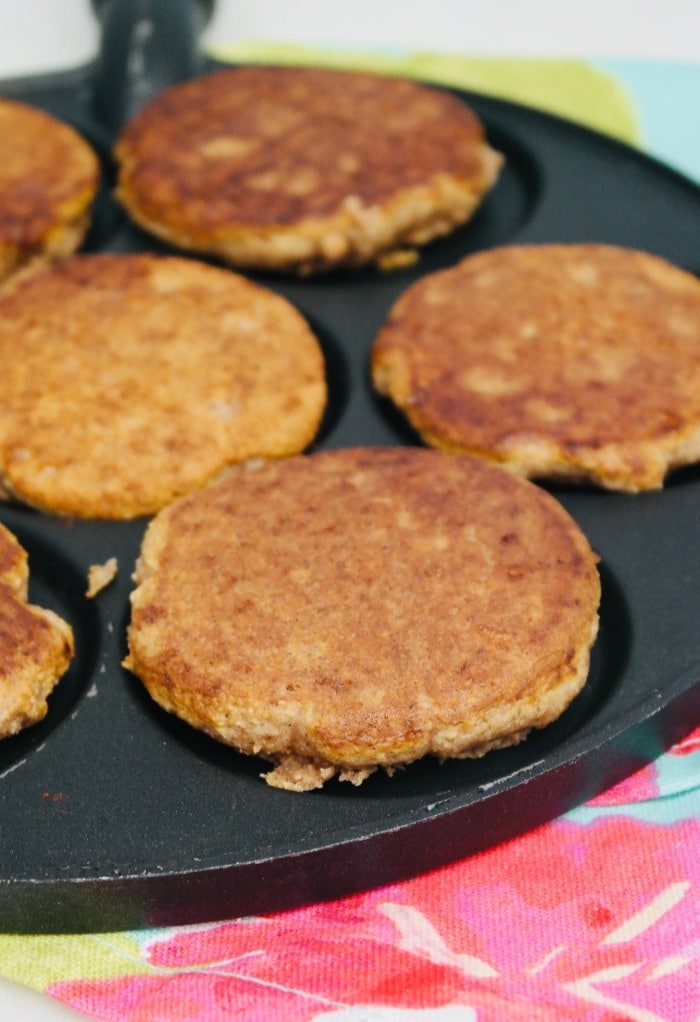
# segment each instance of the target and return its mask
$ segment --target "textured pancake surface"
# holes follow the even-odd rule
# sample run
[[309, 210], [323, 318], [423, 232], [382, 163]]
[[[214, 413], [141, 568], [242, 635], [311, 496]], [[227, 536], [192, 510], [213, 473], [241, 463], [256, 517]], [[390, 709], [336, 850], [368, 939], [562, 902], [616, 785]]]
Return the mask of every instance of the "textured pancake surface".
[[29, 572], [26, 552], [8, 529], [0, 524], [0, 738], [5, 738], [42, 719], [47, 711], [47, 697], [68, 667], [73, 655], [73, 635], [70, 626], [52, 611], [29, 604], [27, 598]]
[[80, 246], [89, 225], [90, 207], [99, 183], [99, 163], [91, 147], [74, 129], [41, 110], [16, 101], [0, 98], [0, 138], [2, 142], [2, 159], [0, 163], [0, 285], [25, 274], [44, 264], [70, 255]]
[[205, 483], [229, 465], [251, 457], [282, 457], [302, 451], [316, 435], [326, 402], [325, 364], [318, 342], [301, 315], [284, 299], [228, 270], [178, 257], [104, 254], [78, 256], [32, 275], [0, 303], [0, 485], [4, 495], [49, 511], [82, 517], [128, 518], [153, 512], [173, 498]]
[[335, 774], [358, 785], [379, 765], [389, 770], [430, 754], [440, 758], [474, 756], [514, 743], [558, 717], [584, 685], [597, 628], [600, 587], [595, 556], [580, 529], [556, 500], [533, 484], [479, 460], [420, 448], [344, 448], [236, 470], [232, 475], [167, 507], [149, 524], [137, 564], [126, 666], [140, 677], [157, 704], [243, 753], [259, 754], [276, 764], [265, 777], [269, 784], [297, 791], [318, 787]]
[[376, 388], [392, 399], [427, 443], [449, 451], [476, 454], [527, 476], [587, 480], [607, 488], [632, 492], [661, 488], [668, 470], [700, 460], [700, 283], [696, 277], [651, 254], [610, 246], [586, 244], [505, 247], [469, 256], [454, 267], [423, 278], [400, 297], [374, 342], [371, 371]]
[[488, 146], [481, 122], [465, 104], [451, 94], [407, 80], [376, 74], [304, 68], [250, 67], [218, 71], [166, 90], [128, 122], [114, 149], [120, 168], [116, 195], [140, 225], [178, 246], [216, 254], [235, 265], [308, 273], [339, 265], [359, 265], [408, 251], [468, 220], [499, 173], [503, 158]]

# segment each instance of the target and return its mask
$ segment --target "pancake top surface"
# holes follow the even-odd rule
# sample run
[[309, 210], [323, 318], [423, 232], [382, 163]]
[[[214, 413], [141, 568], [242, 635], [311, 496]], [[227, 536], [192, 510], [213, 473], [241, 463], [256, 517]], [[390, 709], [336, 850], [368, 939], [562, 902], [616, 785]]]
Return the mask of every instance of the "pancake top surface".
[[326, 392], [322, 351], [304, 319], [282, 298], [228, 271], [178, 257], [104, 254], [74, 257], [25, 281], [0, 303], [0, 481], [9, 494], [46, 510], [86, 517], [122, 518], [151, 513], [173, 497], [203, 483], [231, 463], [250, 457], [276, 457], [299, 452], [313, 440], [325, 406]]
[[213, 232], [230, 223], [265, 227], [332, 215], [349, 195], [358, 197], [364, 205], [383, 204], [408, 186], [426, 184], [435, 174], [450, 174], [480, 181], [483, 175], [480, 148], [485, 137], [480, 122], [463, 103], [446, 93], [405, 80], [374, 74], [313, 69], [264, 67], [222, 70], [171, 88], [153, 101], [127, 125], [117, 146], [130, 190], [152, 215]]
[[73, 636], [68, 625], [51, 612], [28, 604], [27, 593], [29, 572], [26, 553], [12, 533], [0, 524], [0, 738], [5, 737], [42, 718], [47, 710], [46, 697], [67, 668], [73, 653]]
[[130, 630], [130, 666], [162, 705], [199, 727], [248, 752], [259, 752], [281, 763], [289, 759], [351, 768], [407, 762], [426, 754], [456, 755], [556, 717], [584, 682], [600, 594], [595, 559], [584, 536], [556, 500], [532, 484], [482, 462], [418, 448], [368, 448], [325, 452], [236, 471], [231, 477], [170, 506], [151, 523], [140, 556]]
[[393, 398], [423, 436], [436, 446], [489, 456], [527, 474], [580, 475], [614, 488], [635, 490], [660, 486], [668, 468], [700, 459], [700, 282], [692, 275], [648, 253], [594, 244], [505, 247], [469, 256], [458, 265], [418, 281], [398, 301], [375, 341], [372, 358], [375, 385]]
[[2, 160], [0, 164], [0, 256], [4, 249], [23, 252], [37, 252], [45, 248], [52, 233], [84, 212], [96, 192], [99, 176], [98, 160], [92, 149], [75, 130], [45, 112], [16, 101], [0, 98], [0, 137], [2, 141]]

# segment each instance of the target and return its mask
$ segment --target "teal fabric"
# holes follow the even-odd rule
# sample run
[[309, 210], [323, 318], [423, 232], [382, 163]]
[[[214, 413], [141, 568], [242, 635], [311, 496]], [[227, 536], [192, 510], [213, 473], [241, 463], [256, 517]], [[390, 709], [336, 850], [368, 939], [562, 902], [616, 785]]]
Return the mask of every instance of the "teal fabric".
[[599, 60], [594, 62], [595, 67], [612, 76], [623, 85], [632, 98], [638, 116], [643, 146], [646, 151], [700, 184], [700, 63], [682, 63], [641, 60]]

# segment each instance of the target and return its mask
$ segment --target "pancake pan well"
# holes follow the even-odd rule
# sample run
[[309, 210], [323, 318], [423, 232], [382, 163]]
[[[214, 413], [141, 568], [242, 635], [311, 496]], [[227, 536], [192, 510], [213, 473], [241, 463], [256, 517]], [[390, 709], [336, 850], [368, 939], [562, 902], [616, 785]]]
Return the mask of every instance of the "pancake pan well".
[[[633, 496], [564, 485], [550, 488], [577, 520], [602, 559], [601, 627], [586, 688], [561, 719], [520, 745], [474, 761], [420, 762], [390, 778], [377, 773], [358, 789], [334, 781], [318, 792], [297, 794], [271, 789], [259, 778], [262, 763], [238, 755], [161, 712], [120, 664], [124, 653], [131, 575], [146, 522], [74, 521], [0, 504], [0, 520], [15, 532], [30, 554], [31, 599], [54, 608], [74, 625], [78, 654], [51, 699], [49, 714], [40, 724], [0, 744], [0, 929], [6, 932], [93, 931], [188, 923], [272, 911], [334, 897], [407, 877], [476, 852], [559, 815], [632, 772], [689, 731], [700, 719], [700, 469], [678, 471], [662, 492]], [[370, 270], [299, 281], [256, 275], [256, 279], [285, 295], [310, 319], [326, 353], [331, 401], [317, 447], [419, 442], [368, 384], [368, 353], [374, 334], [396, 297], [419, 275], [450, 265], [469, 252], [503, 243], [599, 241], [646, 249], [697, 273], [700, 226], [700, 191], [688, 180], [633, 149], [557, 118], [482, 96], [460, 93], [484, 120], [491, 142], [506, 154], [507, 169], [471, 224], [427, 248], [416, 266], [386, 275]], [[3, 84], [0, 93], [34, 103], [72, 122], [102, 151], [106, 178], [86, 247], [94, 251], [165, 250], [127, 222], [110, 197], [109, 131], [93, 115], [90, 67], [48, 78]], [[88, 566], [114, 556], [120, 564], [116, 581], [92, 602], [83, 597]]]

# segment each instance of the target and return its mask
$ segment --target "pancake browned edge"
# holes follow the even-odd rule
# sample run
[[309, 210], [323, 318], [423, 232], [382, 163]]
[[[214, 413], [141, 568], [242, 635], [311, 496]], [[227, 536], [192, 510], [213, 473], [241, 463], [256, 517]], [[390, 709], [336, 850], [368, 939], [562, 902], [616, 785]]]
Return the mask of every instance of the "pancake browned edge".
[[265, 776], [270, 785], [297, 791], [319, 787], [334, 775], [358, 785], [380, 765], [390, 772], [421, 757], [478, 757], [492, 749], [511, 745], [558, 717], [585, 684], [597, 629], [600, 586], [595, 557], [584, 535], [559, 503], [537, 486], [478, 460], [419, 448], [344, 448], [238, 470], [234, 475], [165, 509], [148, 526], [137, 565], [126, 666], [140, 677], [156, 703], [219, 740], [276, 764]]
[[142, 227], [177, 246], [217, 255], [235, 266], [307, 273], [342, 265], [354, 266], [378, 261], [387, 268], [413, 260], [415, 248], [467, 221], [497, 178], [503, 159], [486, 142], [483, 126], [473, 112], [453, 94], [407, 80], [371, 73], [288, 67], [247, 67], [217, 71], [166, 90], [128, 122], [114, 150], [120, 167], [116, 196]]
[[28, 603], [28, 585], [29, 571], [27, 554], [12, 533], [0, 524], [0, 738], [5, 738], [42, 719], [47, 711], [47, 697], [68, 668], [74, 652], [73, 634], [69, 625], [52, 611]]
[[374, 342], [371, 373], [377, 390], [390, 397], [428, 444], [445, 450], [478, 455], [531, 478], [565, 478], [629, 492], [661, 488], [670, 469], [700, 461], [700, 283], [696, 277], [649, 253], [595, 244], [503, 247], [469, 256], [453, 268], [422, 278], [400, 297]]
[[70, 256], [80, 247], [89, 226], [91, 205], [97, 190], [100, 173], [98, 159], [91, 147], [74, 129], [45, 112], [17, 101], [0, 98], [0, 138], [2, 142], [2, 159], [0, 163], [0, 286], [11, 287], [16, 280], [47, 263]]
[[298, 453], [314, 439], [326, 404], [325, 362], [318, 341], [301, 315], [286, 300], [232, 272], [180, 257], [103, 254], [76, 256], [30, 277], [0, 303], [0, 495], [59, 514], [114, 519], [151, 514], [175, 497], [204, 484], [233, 463], [250, 458], [276, 458]]

